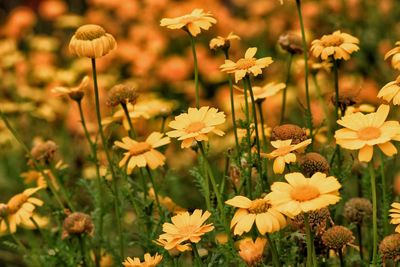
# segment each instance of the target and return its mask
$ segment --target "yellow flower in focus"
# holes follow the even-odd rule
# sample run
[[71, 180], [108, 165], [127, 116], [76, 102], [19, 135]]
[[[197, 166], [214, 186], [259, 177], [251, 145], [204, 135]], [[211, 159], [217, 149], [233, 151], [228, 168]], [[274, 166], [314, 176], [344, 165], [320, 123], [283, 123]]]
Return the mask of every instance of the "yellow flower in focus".
[[381, 98], [388, 102], [393, 101], [393, 104], [396, 105], [400, 105], [400, 76], [398, 76], [396, 80], [391, 82], [390, 82], [383, 87], [382, 88], [379, 92], [377, 96], [379, 98]]
[[164, 233], [160, 235], [157, 243], [163, 245], [165, 249], [170, 250], [175, 248], [182, 252], [186, 250], [190, 249], [189, 243], [183, 243], [187, 241], [191, 243], [197, 243], [201, 240], [201, 236], [213, 230], [214, 226], [211, 224], [204, 224], [205, 221], [210, 217], [211, 213], [206, 210], [203, 215], [202, 210], [197, 209], [191, 214], [188, 212], [181, 213], [172, 217], [171, 219], [172, 223], [163, 223], [163, 229]]
[[[265, 100], [265, 99], [273, 96], [280, 92], [280, 91], [286, 87], [287, 86], [283, 83], [279, 83], [271, 82], [272, 83], [268, 83], [263, 86], [253, 86], [252, 88], [255, 102], [261, 102]], [[244, 94], [244, 91], [244, 90], [236, 86], [234, 87], [243, 94]], [[251, 98], [252, 97], [248, 96], [248, 102], [251, 103]], [[240, 96], [244, 98], [244, 95], [243, 95]]]
[[205, 13], [202, 9], [194, 9], [191, 14], [189, 14], [174, 18], [163, 18], [160, 22], [160, 26], [166, 27], [170, 29], [182, 29], [189, 32], [192, 36], [196, 36], [201, 33], [201, 29], [208, 30], [211, 26], [217, 22], [210, 12]]
[[149, 135], [145, 141], [139, 142], [134, 140], [129, 137], [124, 137], [121, 142], [116, 140], [115, 145], [126, 150], [123, 159], [119, 163], [120, 167], [127, 165], [127, 173], [131, 174], [135, 167], [139, 167], [139, 168], [148, 166], [152, 169], [155, 169], [160, 166], [164, 165], [166, 159], [164, 155], [155, 149], [170, 143], [170, 137], [164, 137], [164, 134], [158, 132], [154, 132]]
[[387, 52], [384, 58], [385, 60], [389, 58], [390, 57], [392, 57], [391, 64], [392, 62], [392, 67], [395, 69], [400, 70], [400, 41], [399, 41], [395, 43], [396, 47]]
[[285, 169], [285, 165], [291, 163], [296, 162], [296, 155], [292, 152], [299, 149], [303, 148], [311, 144], [312, 140], [308, 139], [304, 141], [294, 145], [291, 139], [287, 140], [281, 140], [271, 141], [271, 145], [276, 149], [270, 153], [266, 154], [262, 153], [262, 155], [270, 159], [275, 159], [273, 165], [273, 170], [275, 174], [282, 174]]
[[240, 37], [236, 35], [232, 32], [226, 37], [217, 36], [216, 38], [211, 39], [210, 43], [209, 44], [210, 49], [214, 50], [221, 49], [225, 49], [223, 50], [229, 49], [231, 40], [240, 40]]
[[363, 114], [359, 112], [344, 116], [344, 117], [336, 122], [345, 128], [340, 129], [335, 132], [336, 143], [346, 149], [355, 150], [359, 150], [358, 157], [359, 161], [368, 162], [372, 159], [373, 153], [373, 146], [376, 145], [380, 148], [385, 155], [392, 156], [397, 153], [397, 148], [389, 141], [393, 140], [400, 141], [400, 125], [398, 121], [385, 121], [389, 113], [389, 105], [381, 105], [375, 113]]
[[81, 81], [81, 82], [78, 86], [69, 88], [63, 87], [58, 86], [53, 89], [52, 90], [53, 93], [57, 93], [60, 95], [65, 95], [69, 96], [72, 100], [79, 101], [82, 99], [85, 93], [89, 86], [89, 78], [88, 76], [84, 76], [84, 77]]
[[392, 224], [397, 224], [395, 231], [398, 233], [400, 233], [400, 203], [396, 202], [395, 202], [391, 204], [392, 209], [388, 210], [391, 212], [390, 217], [392, 218], [390, 222]]
[[14, 196], [9, 200], [7, 204], [3, 204], [3, 209], [4, 207], [6, 216], [0, 219], [0, 233], [4, 233], [8, 232], [7, 223], [9, 226], [9, 231], [12, 233], [16, 232], [16, 227], [21, 224], [30, 224], [28, 222], [33, 215], [36, 206], [43, 206], [43, 201], [37, 198], [31, 197], [36, 192], [42, 188], [37, 187], [35, 188], [29, 188], [25, 190], [21, 193]]
[[327, 177], [326, 174], [318, 172], [314, 174], [311, 178], [306, 178], [302, 173], [297, 172], [295, 173], [291, 173], [284, 175], [287, 182], [274, 182], [271, 187], [272, 192], [268, 194], [271, 200], [272, 205], [285, 214], [290, 217], [294, 217], [303, 212], [314, 211], [336, 203], [340, 200], [339, 190], [341, 185], [334, 176]]
[[250, 238], [246, 238], [240, 241], [239, 242], [239, 256], [245, 261], [248, 266], [258, 266], [258, 265], [262, 260], [265, 247], [268, 241], [264, 238], [257, 237], [255, 241], [254, 241]]
[[336, 60], [342, 59], [346, 60], [350, 59], [350, 55], [354, 52], [359, 50], [358, 43], [359, 45], [359, 40], [355, 37], [351, 35], [346, 33], [341, 33], [340, 31], [336, 31], [329, 35], [325, 35], [320, 39], [314, 40], [312, 43], [311, 50], [310, 50], [315, 57], [321, 57], [322, 60], [327, 60], [331, 55]]
[[133, 259], [129, 257], [127, 257], [125, 261], [122, 263], [124, 267], [156, 267], [161, 261], [163, 257], [162, 255], [158, 255], [158, 253], [157, 253], [153, 256], [152, 256], [148, 253], [147, 252], [144, 256], [144, 260], [142, 263], [139, 258], [136, 257]]
[[257, 76], [262, 73], [262, 69], [267, 67], [274, 62], [271, 57], [265, 57], [258, 59], [254, 58], [258, 48], [252, 47], [248, 48], [245, 54], [245, 57], [240, 59], [236, 62], [229, 60], [225, 60], [225, 63], [220, 66], [221, 72], [231, 73], [235, 73], [235, 81], [236, 83], [245, 77], [247, 74]]
[[234, 215], [231, 222], [231, 228], [234, 228], [234, 235], [241, 235], [246, 232], [250, 231], [255, 222], [259, 232], [263, 235], [266, 233], [272, 233], [278, 231], [286, 226], [286, 220], [284, 216], [276, 209], [272, 206], [268, 194], [266, 197], [253, 200], [251, 200], [243, 196], [237, 196], [225, 202], [227, 204], [239, 208]]
[[74, 35], [73, 35], [69, 44], [70, 53], [79, 57], [98, 58], [103, 56], [107, 54], [116, 48], [117, 44], [113, 36], [105, 31], [102, 27], [97, 25], [92, 24], [88, 24], [82, 26], [78, 28]]
[[180, 114], [179, 116], [176, 116], [174, 120], [169, 123], [169, 127], [175, 129], [167, 133], [168, 137], [178, 138], [178, 140], [182, 140], [181, 148], [187, 148], [191, 146], [194, 141], [208, 141], [208, 133], [212, 132], [220, 136], [224, 136], [224, 132], [218, 129], [217, 126], [223, 124], [225, 121], [225, 114], [222, 112], [218, 112], [216, 108], [202, 107], [200, 109], [194, 108], [189, 108], [187, 113]]

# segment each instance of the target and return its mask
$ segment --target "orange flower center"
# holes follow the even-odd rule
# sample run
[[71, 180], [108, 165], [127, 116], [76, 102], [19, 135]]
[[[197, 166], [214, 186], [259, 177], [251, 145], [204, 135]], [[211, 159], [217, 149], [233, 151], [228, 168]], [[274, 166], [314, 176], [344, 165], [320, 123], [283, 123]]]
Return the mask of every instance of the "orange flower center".
[[295, 200], [302, 202], [310, 200], [317, 198], [320, 194], [319, 189], [311, 185], [301, 185], [303, 186], [298, 186], [293, 189], [291, 193], [291, 197]]
[[284, 146], [279, 148], [275, 150], [275, 152], [278, 156], [282, 156], [288, 154], [290, 151], [291, 153], [291, 147], [290, 145], [288, 146]]
[[75, 35], [78, 40], [93, 40], [99, 38], [104, 35], [106, 34], [105, 30], [100, 26], [92, 24], [87, 24], [89, 25], [84, 25], [79, 28], [78, 29], [75, 34]]
[[26, 195], [22, 194], [18, 194], [14, 196], [9, 200], [8, 204], [8, 210], [10, 214], [16, 213], [22, 206], [27, 200], [28, 198]]
[[334, 46], [341, 46], [339, 45], [343, 44], [344, 40], [341, 36], [337, 35], [328, 35], [330, 36], [326, 36], [322, 37], [321, 41], [322, 43], [325, 47]]
[[246, 59], [248, 58], [244, 58], [239, 60], [238, 61], [236, 64], [237, 67], [236, 68], [240, 70], [246, 70], [255, 65], [256, 63], [256, 59], [254, 58]]
[[198, 121], [200, 122], [194, 122], [189, 125], [186, 127], [186, 131], [187, 133], [191, 133], [198, 132], [206, 126], [204, 123], [205, 122]]
[[267, 212], [268, 210], [271, 206], [268, 200], [264, 199], [255, 199], [257, 200], [253, 200], [250, 207], [248, 209], [249, 212], [253, 214], [258, 214]]
[[357, 132], [358, 136], [358, 138], [365, 141], [375, 139], [380, 137], [381, 133], [380, 129], [375, 127], [367, 127], [362, 129]]
[[152, 148], [153, 147], [149, 144], [145, 142], [140, 142], [131, 147], [130, 151], [129, 149], [130, 154], [134, 156], [139, 155], [151, 150]]

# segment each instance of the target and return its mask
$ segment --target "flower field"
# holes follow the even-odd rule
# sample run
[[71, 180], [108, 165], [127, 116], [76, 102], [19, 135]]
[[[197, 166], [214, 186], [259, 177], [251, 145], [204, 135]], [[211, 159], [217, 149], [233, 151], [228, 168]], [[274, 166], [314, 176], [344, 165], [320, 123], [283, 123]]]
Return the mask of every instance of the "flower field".
[[130, 0], [11, 0], [0, 3], [0, 266], [67, 267], [243, 266], [258, 267], [306, 266], [399, 266], [400, 262], [400, 97], [400, 6], [397, 0]]

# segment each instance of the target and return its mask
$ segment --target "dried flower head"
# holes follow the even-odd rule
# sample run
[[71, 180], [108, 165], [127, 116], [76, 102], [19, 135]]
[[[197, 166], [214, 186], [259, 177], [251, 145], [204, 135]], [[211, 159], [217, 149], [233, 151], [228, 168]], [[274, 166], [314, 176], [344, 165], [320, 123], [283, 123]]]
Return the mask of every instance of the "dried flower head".
[[372, 204], [369, 199], [363, 198], [353, 198], [351, 199], [345, 203], [344, 210], [344, 217], [349, 221], [353, 223], [361, 224], [362, 223], [369, 219], [372, 215]]
[[[317, 210], [308, 212], [308, 216], [309, 222], [311, 228], [316, 234], [320, 236], [325, 232], [327, 224], [331, 221], [330, 213], [328, 208], [324, 208]], [[304, 216], [303, 214], [299, 214], [292, 219], [289, 219], [290, 225], [295, 229], [300, 229], [304, 230]]]
[[115, 49], [117, 44], [113, 36], [105, 31], [101, 26], [92, 24], [88, 24], [82, 26], [77, 29], [75, 33], [72, 37], [69, 45], [69, 49], [72, 54], [79, 57], [98, 58], [103, 56], [107, 54], [114, 49]]
[[236, 35], [232, 32], [226, 37], [217, 36], [216, 38], [211, 39], [210, 43], [209, 44], [210, 49], [213, 50], [221, 49], [227, 51], [230, 47], [230, 41], [233, 40], [240, 40], [240, 37]]
[[323, 234], [322, 239], [324, 244], [331, 249], [338, 251], [342, 249], [347, 245], [352, 243], [355, 238], [354, 237], [352, 231], [347, 228], [343, 226], [334, 226], [330, 228]]
[[346, 60], [350, 59], [350, 55], [354, 52], [359, 50], [358, 43], [359, 45], [359, 40], [355, 37], [351, 35], [346, 33], [341, 33], [340, 31], [336, 31], [329, 35], [325, 35], [320, 39], [314, 40], [310, 50], [315, 57], [319, 57], [323, 60], [327, 60], [331, 56], [336, 60], [342, 59]]
[[217, 22], [210, 12], [204, 12], [203, 9], [194, 9], [191, 14], [189, 14], [174, 18], [163, 18], [160, 22], [160, 26], [166, 27], [170, 29], [182, 29], [188, 32], [191, 36], [196, 36], [201, 33], [201, 29], [208, 30], [211, 26]]
[[120, 105], [120, 104], [125, 105], [129, 103], [133, 105], [136, 103], [138, 96], [137, 90], [135, 88], [128, 85], [120, 84], [118, 84], [111, 88], [111, 89], [108, 93], [107, 105], [114, 107]]
[[80, 235], [85, 233], [91, 235], [93, 234], [94, 229], [94, 225], [90, 216], [84, 213], [80, 212], [76, 212], [69, 214], [64, 220], [63, 224], [63, 228], [62, 239], [64, 239], [72, 235]]
[[69, 87], [71, 88], [63, 87], [59, 86], [52, 89], [52, 92], [57, 93], [61, 95], [66, 95], [71, 99], [78, 102], [81, 101], [84, 96], [85, 92], [89, 87], [89, 78], [88, 76], [84, 76], [84, 77], [79, 85], [75, 87]]
[[[345, 114], [348, 107], [349, 107], [353, 106], [359, 102], [358, 98], [357, 94], [358, 96], [359, 91], [349, 90], [342, 90], [339, 92], [338, 105], [339, 103], [339, 108], [342, 114]], [[330, 100], [333, 105], [337, 104], [336, 103], [336, 93], [332, 93]]]
[[[54, 160], [55, 154], [58, 148], [55, 142], [49, 140], [45, 142], [41, 142], [37, 144], [32, 148], [30, 154], [31, 152], [32, 157], [39, 163], [44, 165], [48, 165]], [[31, 165], [35, 164], [30, 159], [29, 164]]]
[[329, 172], [330, 167], [328, 162], [325, 157], [318, 153], [312, 152], [310, 152], [300, 158], [299, 163], [300, 163], [300, 167], [302, 171], [305, 175], [310, 177], [311, 176], [315, 173], [320, 172], [328, 174]]
[[278, 126], [277, 126], [272, 129], [271, 140], [287, 140], [291, 139], [293, 145], [300, 143], [306, 140], [307, 140], [307, 134], [305, 130], [305, 129], [299, 127], [299, 126], [292, 124], [286, 124]]
[[278, 42], [282, 49], [283, 49], [292, 54], [301, 54], [303, 53], [303, 49], [301, 36], [291, 32], [280, 35]]
[[242, 239], [244, 240], [239, 241], [239, 256], [245, 261], [247, 265], [252, 267], [254, 266], [258, 266], [262, 261], [265, 247], [268, 241], [264, 238], [256, 237], [258, 238], [254, 241], [250, 238]]
[[400, 260], [400, 234], [396, 233], [385, 237], [381, 242], [379, 246], [379, 250], [382, 255], [382, 257], [384, 261], [388, 259], [396, 261]]

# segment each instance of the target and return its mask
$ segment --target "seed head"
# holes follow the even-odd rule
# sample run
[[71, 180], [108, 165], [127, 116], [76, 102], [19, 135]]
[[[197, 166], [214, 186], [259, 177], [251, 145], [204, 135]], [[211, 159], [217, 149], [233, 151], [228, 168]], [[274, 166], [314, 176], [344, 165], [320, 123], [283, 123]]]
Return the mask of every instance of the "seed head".
[[303, 52], [302, 41], [300, 36], [296, 34], [292, 33], [286, 33], [284, 34], [283, 34], [279, 37], [278, 42], [282, 49], [283, 49], [292, 54], [302, 54]]
[[351, 222], [359, 224], [366, 221], [367, 220], [371, 217], [372, 213], [372, 204], [369, 199], [363, 198], [353, 198], [346, 202], [346, 203], [344, 207], [344, 215], [347, 220]]
[[299, 160], [300, 166], [302, 170], [302, 171], [307, 177], [311, 177], [314, 173], [318, 172], [322, 172], [323, 173], [328, 174], [329, 170], [330, 169], [329, 164], [325, 157], [318, 153], [312, 152], [308, 153]]
[[84, 213], [79, 212], [75, 212], [70, 214], [64, 219], [63, 226], [62, 240], [63, 239], [64, 239], [71, 235], [80, 235], [85, 233], [91, 235], [93, 234], [94, 226], [92, 220], [90, 216]]
[[119, 105], [121, 104], [125, 104], [130, 103], [134, 105], [136, 102], [138, 97], [137, 90], [134, 88], [130, 86], [122, 84], [118, 84], [111, 88], [111, 89], [108, 94], [107, 106], [108, 105], [114, 107]]
[[[314, 211], [312, 211], [308, 212], [308, 217], [310, 226], [314, 233], [315, 231], [316, 235], [322, 235], [325, 231], [327, 223], [330, 221], [330, 214], [329, 209], [325, 208]], [[304, 229], [304, 218], [303, 214], [300, 214], [295, 217], [294, 218], [289, 220], [290, 225], [295, 229]]]
[[292, 139], [292, 144], [297, 144], [307, 139], [307, 135], [305, 130], [296, 125], [292, 124], [285, 124], [278, 126], [274, 127], [272, 131], [271, 138], [273, 141], [278, 140], [285, 140]]
[[333, 249], [337, 251], [342, 249], [347, 245], [351, 243], [354, 239], [354, 237], [352, 231], [347, 228], [343, 226], [333, 226], [324, 233], [322, 237], [323, 242], [328, 248]]
[[385, 237], [381, 242], [379, 246], [380, 253], [382, 254], [382, 258], [385, 260], [387, 259], [391, 259], [395, 261], [400, 260], [400, 234], [396, 233]]
[[[45, 142], [42, 142], [34, 146], [31, 151], [31, 154], [34, 159], [41, 164], [45, 165], [49, 165], [54, 159], [55, 154], [57, 150], [57, 146], [55, 142], [49, 140]], [[34, 163], [30, 160], [28, 163], [31, 165]]]

